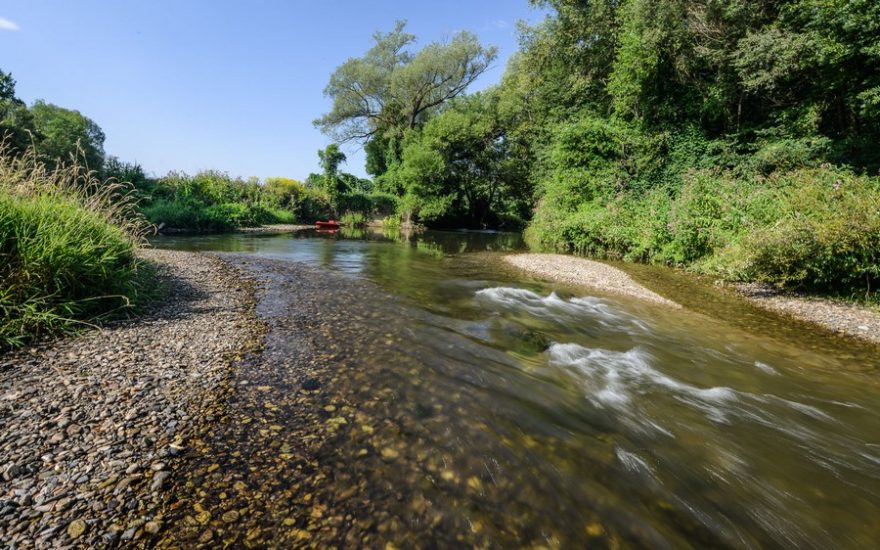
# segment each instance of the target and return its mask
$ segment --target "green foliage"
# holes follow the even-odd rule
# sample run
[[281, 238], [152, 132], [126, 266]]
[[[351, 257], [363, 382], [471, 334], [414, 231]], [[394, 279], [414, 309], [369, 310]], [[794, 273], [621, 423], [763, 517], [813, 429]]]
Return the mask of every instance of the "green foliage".
[[735, 275], [742, 279], [767, 281], [784, 285], [831, 292], [858, 288], [867, 295], [876, 288], [880, 275], [880, 182], [875, 178], [854, 177], [851, 173], [827, 170], [804, 170], [780, 176], [772, 185], [778, 189], [773, 223], [767, 223], [744, 235], [736, 246], [720, 255], [721, 261], [739, 268]]
[[295, 210], [305, 199], [308, 192], [306, 187], [303, 183], [293, 179], [280, 177], [271, 177], [265, 179], [264, 184], [266, 191], [273, 197], [268, 201], [275, 204], [280, 208]]
[[391, 166], [380, 181], [403, 194], [401, 205], [405, 219], [438, 224], [486, 226], [520, 222], [528, 214], [530, 191], [523, 164], [517, 156], [517, 143], [505, 134], [497, 90], [493, 90], [454, 100], [447, 110], [428, 121], [422, 130], [409, 132], [405, 138], [400, 162]]
[[105, 135], [96, 123], [78, 111], [67, 109], [38, 100], [30, 109], [38, 136], [37, 149], [46, 164], [51, 167], [76, 159], [92, 170], [101, 171], [104, 160], [104, 151], [103, 146]]
[[372, 201], [367, 193], [353, 192], [340, 196], [337, 202], [338, 209], [343, 212], [371, 213], [373, 206]]
[[375, 136], [381, 139], [401, 136], [405, 130], [418, 127], [439, 110], [445, 103], [459, 95], [487, 69], [496, 56], [496, 48], [484, 48], [474, 34], [462, 31], [445, 43], [431, 43], [415, 53], [408, 49], [415, 41], [415, 36], [405, 32], [405, 22], [398, 22], [392, 32], [374, 34], [374, 45], [363, 57], [350, 59], [335, 70], [324, 93], [334, 102], [331, 111], [315, 121], [315, 125], [339, 142], [358, 140], [366, 142]]
[[129, 187], [95, 179], [93, 174], [74, 165], [50, 172], [31, 155], [17, 159], [4, 149], [0, 155], [0, 254], [4, 259], [0, 272], [0, 347], [14, 346], [45, 335], [71, 331], [134, 305], [147, 289], [148, 269], [133, 255], [148, 226], [135, 211]]
[[346, 211], [340, 218], [340, 222], [347, 227], [365, 227], [369, 222], [367, 215], [362, 212], [352, 211]]
[[616, 2], [579, 2], [568, 0], [534, 1], [554, 12], [536, 27], [522, 28], [522, 51], [512, 59], [499, 91], [505, 133], [523, 145], [518, 154], [538, 197], [527, 237], [534, 246], [683, 266], [736, 279], [765, 281], [795, 287], [847, 293], [867, 290], [877, 276], [877, 192], [880, 157], [875, 143], [880, 139], [880, 4], [863, 0], [792, 0], [780, 3], [643, 0]]
[[15, 87], [16, 83], [11, 74], [0, 71], [0, 139], [5, 141], [7, 154], [14, 155], [21, 155], [25, 153], [37, 137], [32, 113], [28, 109], [24, 102], [15, 96]]
[[382, 219], [382, 229], [386, 234], [391, 233], [396, 233], [400, 230], [401, 226], [401, 220], [399, 216], [395, 215], [391, 215]]
[[279, 223], [292, 223], [297, 217], [296, 212], [304, 208], [311, 208], [307, 198], [308, 193], [298, 181], [272, 177], [265, 185], [255, 180], [247, 181], [216, 171], [205, 171], [192, 176], [175, 172], [155, 182], [151, 189], [151, 194], [142, 200], [142, 211], [149, 221], [159, 226], [202, 231], [225, 231], [237, 228]]
[[347, 162], [346, 156], [340, 149], [339, 145], [335, 143], [332, 143], [323, 150], [319, 150], [318, 153], [322, 168], [324, 169], [325, 176], [336, 175], [340, 164]]
[[155, 184], [147, 176], [142, 168], [139, 164], [125, 162], [114, 156], [108, 156], [104, 162], [102, 172], [102, 177], [113, 181], [131, 184], [136, 189], [143, 192], [148, 190]]
[[526, 235], [533, 246], [600, 256], [678, 265], [736, 280], [757, 281], [826, 292], [865, 292], [876, 288], [880, 263], [880, 180], [853, 174], [847, 170], [816, 168], [745, 178], [731, 172], [715, 173], [706, 169], [686, 174], [678, 192], [660, 188], [644, 193], [626, 193], [609, 201], [597, 200], [585, 202], [572, 212], [541, 208]]
[[370, 194], [370, 198], [372, 205], [372, 215], [375, 217], [384, 217], [394, 214], [398, 211], [400, 200], [397, 196], [392, 194], [379, 192], [378, 191]]

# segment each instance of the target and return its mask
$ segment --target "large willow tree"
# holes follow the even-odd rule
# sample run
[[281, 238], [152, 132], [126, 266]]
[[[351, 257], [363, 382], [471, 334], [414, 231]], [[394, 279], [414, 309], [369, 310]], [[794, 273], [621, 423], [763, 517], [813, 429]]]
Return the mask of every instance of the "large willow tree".
[[415, 36], [405, 32], [405, 22], [398, 22], [392, 32], [374, 34], [375, 45], [362, 57], [352, 58], [343, 63], [332, 75], [324, 94], [333, 100], [332, 110], [314, 122], [317, 127], [339, 142], [358, 141], [366, 143], [375, 137], [383, 138], [401, 135], [407, 129], [419, 127], [446, 103], [464, 92], [490, 65], [496, 57], [496, 48], [482, 46], [476, 36], [469, 32], [459, 32], [450, 41], [431, 43], [415, 53], [410, 47], [417, 41]]

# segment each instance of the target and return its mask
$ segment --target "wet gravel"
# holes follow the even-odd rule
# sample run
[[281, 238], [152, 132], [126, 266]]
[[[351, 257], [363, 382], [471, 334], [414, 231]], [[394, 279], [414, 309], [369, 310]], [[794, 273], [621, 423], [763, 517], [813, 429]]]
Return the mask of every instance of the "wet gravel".
[[862, 305], [847, 303], [830, 299], [805, 296], [784, 292], [766, 285], [749, 283], [734, 285], [737, 292], [756, 305], [775, 312], [818, 325], [831, 332], [875, 343], [880, 345], [880, 311]]
[[163, 529], [162, 509], [182, 458], [189, 450], [192, 431], [206, 420], [204, 410], [224, 388], [235, 358], [260, 342], [263, 326], [254, 315], [253, 285], [217, 258], [184, 252], [145, 250], [141, 254], [156, 265], [167, 293], [159, 305], [139, 318], [75, 337], [32, 347], [0, 357], [0, 545], [4, 549], [51, 548], [95, 548], [152, 544], [151, 539]]
[[[221, 256], [259, 281], [257, 314], [269, 325], [260, 353], [250, 357], [231, 377], [227, 395], [215, 403], [202, 430], [192, 438], [190, 458], [174, 479], [157, 548], [471, 548], [665, 547], [663, 536], [646, 522], [635, 519], [610, 492], [574, 473], [588, 471], [606, 480], [620, 480], [620, 493], [654, 506], [654, 500], [628, 484], [625, 466], [616, 462], [613, 439], [567, 437], [529, 428], [518, 400], [484, 390], [486, 372], [505, 355], [431, 324], [426, 315], [370, 283], [335, 272], [302, 264], [234, 254]], [[719, 540], [685, 515], [666, 510], [667, 522], [685, 530], [698, 545], [711, 546]], [[520, 395], [532, 381], [505, 377], [504, 391]], [[582, 483], [589, 483], [596, 491], [582, 491]]]
[[595, 261], [568, 255], [554, 254], [515, 254], [503, 258], [510, 264], [533, 275], [552, 281], [593, 288], [601, 291], [674, 307], [681, 306], [651, 291], [634, 281], [629, 275], [617, 268]]

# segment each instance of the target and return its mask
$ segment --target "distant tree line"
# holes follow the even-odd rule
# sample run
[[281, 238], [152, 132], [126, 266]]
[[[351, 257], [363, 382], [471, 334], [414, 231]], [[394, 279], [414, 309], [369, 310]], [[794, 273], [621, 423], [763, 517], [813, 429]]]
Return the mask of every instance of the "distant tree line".
[[395, 197], [372, 195], [372, 181], [339, 170], [346, 158], [335, 142], [317, 154], [323, 172], [309, 175], [304, 182], [282, 177], [268, 178], [262, 182], [255, 178], [245, 179], [214, 170], [207, 170], [194, 175], [175, 172], [157, 178], [148, 176], [139, 164], [124, 161], [104, 152], [105, 135], [98, 124], [78, 111], [64, 108], [39, 100], [28, 106], [15, 95], [15, 81], [10, 74], [0, 71], [0, 136], [4, 141], [3, 155], [15, 157], [33, 154], [35, 162], [51, 172], [73, 164], [90, 171], [95, 179], [131, 183], [140, 210], [150, 222], [162, 229], [182, 229], [206, 231], [222, 231], [244, 226], [279, 223], [308, 222], [323, 218], [336, 217], [350, 210], [369, 216], [386, 215], [396, 210]]

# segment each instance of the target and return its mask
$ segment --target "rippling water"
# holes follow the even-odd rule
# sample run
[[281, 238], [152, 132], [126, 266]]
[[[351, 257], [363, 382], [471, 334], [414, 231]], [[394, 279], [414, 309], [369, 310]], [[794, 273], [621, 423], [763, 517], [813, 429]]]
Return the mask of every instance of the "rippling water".
[[[232, 252], [288, 263], [292, 275], [300, 263], [327, 273], [325, 290], [313, 297], [315, 309], [328, 312], [326, 331], [315, 330], [318, 345], [332, 350], [338, 375], [332, 388], [349, 409], [351, 429], [336, 432], [326, 459], [336, 461], [329, 493], [349, 494], [343, 484], [359, 480], [342, 506], [344, 528], [410, 544], [570, 547], [587, 544], [598, 546], [875, 547], [880, 539], [880, 366], [875, 349], [834, 340], [753, 309], [687, 278], [645, 267], [633, 269], [636, 277], [687, 306], [681, 311], [544, 283], [513, 274], [498, 260], [498, 253], [523, 248], [515, 234], [431, 233], [391, 239], [359, 235], [237, 235], [156, 239], [154, 246]], [[261, 382], [286, 389], [298, 375], [284, 369], [284, 359], [298, 350], [280, 324], [266, 351], [279, 368]], [[361, 497], [372, 504], [359, 510], [350, 503]], [[390, 518], [387, 530], [371, 521], [374, 517]], [[296, 303], [274, 314], [294, 315]], [[276, 505], [267, 515], [286, 513]]]

